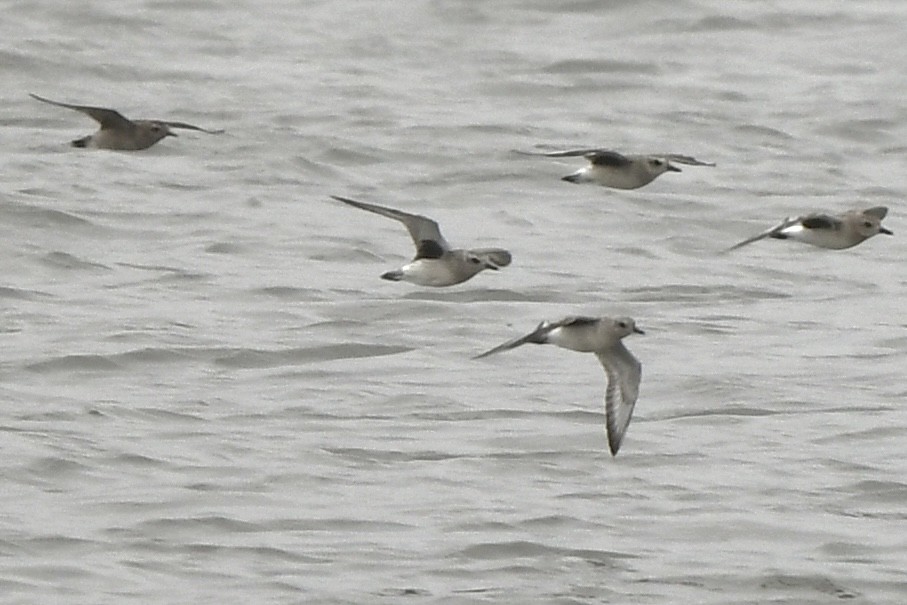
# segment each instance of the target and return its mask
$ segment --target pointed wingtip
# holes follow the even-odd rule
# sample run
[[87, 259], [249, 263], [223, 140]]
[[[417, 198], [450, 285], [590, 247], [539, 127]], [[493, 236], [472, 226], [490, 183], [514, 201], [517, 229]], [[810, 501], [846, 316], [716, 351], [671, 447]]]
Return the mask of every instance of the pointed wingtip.
[[29, 92], [28, 95], [32, 98], [41, 102], [42, 102], [53, 104], [57, 104], [49, 99], [45, 98], [33, 93]]
[[534, 342], [540, 329], [544, 323], [543, 321], [536, 330], [528, 334], [507, 341], [477, 356], [475, 359], [482, 358], [495, 354], [513, 349], [530, 342]]
[[737, 243], [723, 252], [727, 253], [732, 251], [773, 236], [789, 225], [789, 219], [788, 219], [778, 225], [749, 238]]
[[368, 210], [374, 212], [374, 209], [370, 208], [368, 204], [349, 198], [341, 196], [335, 195], [330, 195], [331, 198], [335, 200], [358, 209]]
[[888, 207], [882, 206], [878, 206], [865, 209], [863, 213], [877, 218], [881, 221], [885, 218], [888, 212]]
[[619, 450], [621, 443], [620, 437], [616, 436], [609, 426], [607, 432], [609, 449], [612, 457], [616, 456]]
[[510, 340], [508, 342], [490, 349], [471, 358], [471, 359], [476, 360], [485, 358], [508, 349], [507, 345], [511, 344]]

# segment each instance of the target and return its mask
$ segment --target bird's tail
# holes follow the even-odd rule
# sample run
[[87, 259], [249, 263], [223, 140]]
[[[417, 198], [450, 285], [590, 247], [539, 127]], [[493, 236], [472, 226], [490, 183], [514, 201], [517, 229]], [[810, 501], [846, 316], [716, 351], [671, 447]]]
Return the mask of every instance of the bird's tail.
[[393, 281], [401, 281], [404, 275], [402, 270], [395, 270], [393, 271], [389, 271], [381, 275], [381, 278], [386, 280]]
[[564, 176], [561, 180], [572, 183], [577, 184], [588, 182], [589, 179], [581, 172], [574, 173]]

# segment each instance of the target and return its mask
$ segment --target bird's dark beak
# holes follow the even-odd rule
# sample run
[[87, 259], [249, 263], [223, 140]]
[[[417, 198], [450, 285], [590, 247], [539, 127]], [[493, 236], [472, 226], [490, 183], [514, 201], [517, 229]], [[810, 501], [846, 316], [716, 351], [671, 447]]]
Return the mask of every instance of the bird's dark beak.
[[643, 335], [646, 333], [641, 329], [639, 328], [634, 326], [633, 331], [633, 332], [637, 334]]
[[884, 227], [880, 227], [879, 232], [880, 233], [888, 235], [893, 235], [893, 232], [888, 229]]
[[679, 168], [669, 163], [668, 162], [666, 169], [668, 171], [681, 172], [683, 171]]
[[488, 269], [495, 270], [499, 270], [499, 267], [491, 263], [487, 263], [486, 261], [485, 266]]

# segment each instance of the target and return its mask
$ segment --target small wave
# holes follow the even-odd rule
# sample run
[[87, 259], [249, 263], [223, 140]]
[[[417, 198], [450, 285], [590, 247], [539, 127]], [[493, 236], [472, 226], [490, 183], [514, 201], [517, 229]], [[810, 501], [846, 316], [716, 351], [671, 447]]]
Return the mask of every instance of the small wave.
[[246, 252], [246, 247], [242, 245], [231, 242], [216, 242], [205, 247], [205, 252], [215, 254], [241, 254]]
[[828, 577], [820, 575], [812, 575], [772, 574], [762, 579], [760, 583], [760, 589], [767, 591], [778, 592], [784, 595], [786, 600], [798, 591], [823, 594], [840, 599], [853, 599], [859, 595], [843, 587]]
[[459, 554], [470, 559], [486, 559], [534, 558], [547, 556], [568, 557], [578, 558], [588, 562], [615, 568], [623, 567], [623, 560], [637, 557], [633, 555], [611, 551], [584, 549], [573, 549], [547, 545], [536, 542], [520, 540], [477, 544], [462, 549]]
[[261, 526], [257, 523], [248, 522], [217, 515], [177, 518], [163, 518], [151, 520], [141, 524], [145, 527], [153, 529], [154, 534], [172, 531], [180, 532], [188, 529], [196, 530], [205, 528], [219, 533], [223, 532], [232, 533], [261, 531]]
[[534, 290], [528, 293], [515, 290], [503, 289], [480, 289], [476, 290], [448, 291], [419, 291], [406, 294], [403, 298], [409, 300], [442, 301], [466, 303], [479, 302], [553, 302], [558, 301], [564, 296], [562, 292], [553, 290], [549, 291], [539, 290]]
[[89, 466], [76, 461], [55, 456], [36, 459], [28, 465], [28, 470], [30, 474], [40, 479], [50, 479], [56, 481], [67, 475], [77, 473], [81, 474], [89, 470]]
[[590, 60], [575, 59], [555, 62], [543, 68], [544, 72], [562, 74], [591, 73], [623, 73], [636, 75], [643, 74], [649, 74], [654, 75], [659, 73], [659, 67], [653, 63], [647, 63], [606, 60]]
[[429, 597], [433, 594], [428, 590], [416, 588], [388, 588], [377, 591], [374, 595], [381, 597], [403, 598], [406, 597]]
[[181, 362], [185, 360], [189, 357], [185, 352], [175, 349], [157, 348], [150, 347], [108, 356], [111, 361], [128, 363], [133, 362], [138, 362], [142, 364], [155, 363], [170, 363]]
[[34, 300], [40, 298], [50, 298], [53, 296], [47, 293], [34, 290], [24, 290], [10, 287], [0, 286], [0, 298], [27, 300]]
[[113, 371], [121, 369], [120, 365], [114, 362], [107, 357], [101, 355], [78, 354], [63, 356], [26, 365], [27, 370], [43, 373], [78, 371]]
[[110, 267], [100, 263], [82, 260], [72, 254], [56, 251], [45, 254], [41, 259], [41, 262], [48, 266], [59, 269], [76, 270], [95, 270], [99, 269], [106, 270], [110, 270]]
[[769, 416], [789, 413], [791, 412], [778, 411], [756, 408], [740, 406], [724, 406], [720, 408], [676, 414], [667, 414], [660, 417], [666, 420], [672, 420], [688, 418], [696, 418], [714, 416], [729, 416], [754, 417]]
[[95, 226], [91, 221], [73, 214], [58, 210], [27, 204], [2, 204], [0, 208], [0, 217], [5, 217], [3, 222], [20, 222], [35, 227], [50, 227]]
[[364, 248], [368, 244], [361, 241], [353, 242], [343, 237], [339, 243], [335, 237], [327, 238], [316, 238], [310, 238], [310, 242], [327, 241], [333, 247], [329, 250], [309, 255], [309, 259], [320, 261], [359, 263], [365, 264], [379, 262], [384, 263], [389, 262], [382, 257]]
[[730, 16], [724, 15], [711, 15], [700, 19], [691, 25], [685, 20], [677, 20], [677, 31], [692, 32], [701, 31], [714, 32], [752, 30], [757, 30], [760, 26], [753, 22]]
[[855, 483], [847, 490], [857, 494], [862, 498], [867, 498], [876, 502], [886, 502], [901, 503], [907, 500], [907, 484], [895, 481], [866, 480]]
[[894, 139], [891, 133], [896, 130], [897, 124], [892, 120], [873, 118], [842, 120], [837, 121], [831, 120], [825, 120], [816, 130], [817, 134], [849, 142], [881, 144], [890, 144]]
[[303, 364], [344, 359], [352, 359], [384, 356], [408, 352], [413, 349], [409, 347], [365, 344], [346, 343], [342, 344], [273, 351], [245, 349], [237, 350], [228, 355], [218, 357], [215, 361], [218, 365], [237, 368], [261, 368]]
[[452, 454], [429, 450], [414, 451], [382, 450], [359, 448], [324, 448], [328, 453], [361, 462], [380, 463], [392, 463], [422, 461], [432, 462], [456, 459], [466, 457], [461, 454]]
[[320, 301], [328, 300], [322, 291], [317, 289], [288, 286], [270, 286], [251, 290], [252, 293], [265, 295], [283, 300], [298, 301], [311, 301], [315, 300]]
[[[162, 274], [143, 281], [153, 283], [188, 282], [201, 282], [210, 279], [211, 275], [204, 273], [190, 271], [182, 268], [166, 266], [144, 265], [130, 263], [116, 262], [117, 266], [146, 271], [161, 272]], [[126, 282], [115, 287], [121, 288], [132, 287], [136, 282]]]
[[779, 290], [769, 290], [764, 288], [731, 286], [694, 286], [677, 284], [654, 287], [644, 287], [627, 289], [623, 291], [637, 302], [700, 302], [711, 301], [780, 299], [791, 298], [792, 293]]
[[788, 144], [796, 138], [793, 135], [778, 129], [763, 125], [755, 124], [742, 124], [733, 128], [734, 133], [743, 137], [748, 135], [770, 140], [777, 140], [779, 143], [783, 141]]

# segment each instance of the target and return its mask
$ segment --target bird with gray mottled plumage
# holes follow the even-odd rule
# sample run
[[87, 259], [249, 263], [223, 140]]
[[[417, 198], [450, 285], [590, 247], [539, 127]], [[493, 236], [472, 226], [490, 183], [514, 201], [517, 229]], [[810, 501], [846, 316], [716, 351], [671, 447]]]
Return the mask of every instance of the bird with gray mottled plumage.
[[416, 247], [416, 254], [412, 261], [399, 269], [384, 273], [381, 278], [392, 281], [407, 281], [421, 286], [440, 287], [455, 285], [468, 280], [485, 269], [496, 270], [511, 263], [511, 254], [506, 250], [497, 248], [461, 249], [452, 249], [442, 236], [437, 222], [424, 216], [411, 214], [395, 209], [332, 195], [333, 199], [354, 207], [399, 221], [406, 227]]
[[82, 148], [93, 148], [130, 151], [146, 149], [167, 136], [178, 136], [170, 129], [177, 128], [194, 130], [211, 134], [221, 134], [224, 130], [209, 130], [182, 122], [155, 120], [130, 120], [115, 110], [106, 108], [71, 104], [55, 101], [30, 93], [31, 97], [42, 102], [82, 112], [98, 122], [101, 126], [96, 133], [71, 141], [72, 146]]
[[590, 183], [613, 188], [627, 190], [640, 188], [648, 184], [665, 172], [682, 172], [675, 164], [715, 167], [713, 163], [702, 162], [690, 156], [678, 154], [661, 154], [625, 155], [612, 150], [588, 148], [538, 153], [518, 151], [525, 155], [540, 155], [548, 157], [583, 157], [589, 161], [589, 165], [561, 179], [576, 184]]
[[633, 319], [626, 317], [568, 317], [559, 321], [543, 321], [529, 334], [511, 340], [475, 357], [479, 359], [529, 343], [538, 344], [551, 344], [574, 351], [594, 353], [603, 367], [607, 378], [605, 397], [606, 423], [609, 448], [613, 456], [617, 454], [630, 421], [638, 396], [641, 374], [641, 364], [623, 344], [622, 339], [632, 334], [645, 334], [636, 325]]
[[790, 239], [826, 249], [846, 249], [857, 245], [879, 233], [893, 236], [893, 232], [881, 225], [888, 211], [888, 207], [878, 206], [863, 210], [855, 209], [836, 215], [821, 213], [814, 213], [796, 217], [788, 217], [775, 226], [738, 243], [726, 250], [728, 252], [766, 238], [781, 239]]

